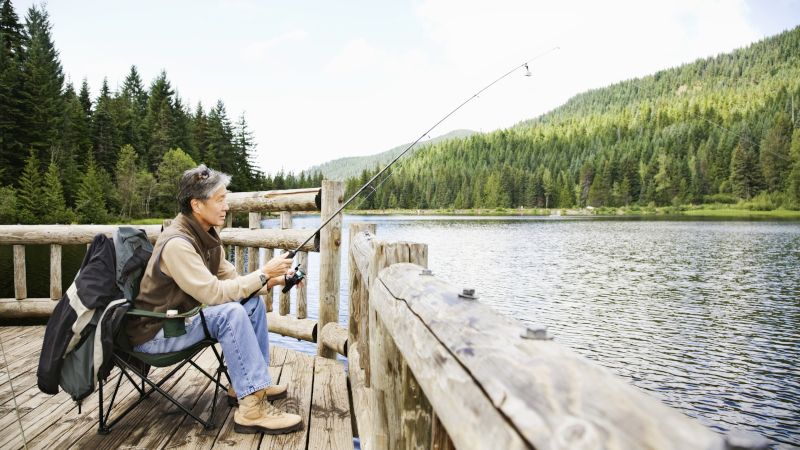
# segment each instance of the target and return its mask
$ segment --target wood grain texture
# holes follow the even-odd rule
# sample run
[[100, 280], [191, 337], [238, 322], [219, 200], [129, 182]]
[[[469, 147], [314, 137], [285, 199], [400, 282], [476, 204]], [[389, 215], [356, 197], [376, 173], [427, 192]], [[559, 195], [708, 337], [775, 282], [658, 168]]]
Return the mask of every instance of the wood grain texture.
[[52, 313], [57, 303], [49, 298], [39, 298], [7, 299], [0, 299], [0, 318], [8, 319], [27, 318], [40, 318], [49, 317]]
[[337, 323], [332, 322], [325, 325], [320, 332], [319, 338], [326, 347], [346, 357], [348, 349], [348, 334], [347, 330]]
[[[388, 327], [397, 327], [392, 334], [432, 405], [458, 448], [464, 441], [453, 433], [464, 434], [464, 405], [459, 405], [460, 417], [454, 418], [449, 410], [456, 405], [443, 406], [453, 398], [436, 390], [445, 380], [431, 380], [421, 375], [430, 370], [431, 358], [413, 358], [419, 353], [416, 341], [426, 338], [438, 342], [444, 359], [458, 365], [469, 378], [469, 384], [478, 387], [497, 414], [506, 420], [505, 430], [513, 431], [529, 445], [538, 449], [561, 448], [602, 448], [613, 449], [662, 448], [666, 449], [721, 448], [724, 444], [722, 437], [693, 420], [627, 384], [607, 370], [553, 341], [530, 340], [519, 337], [524, 328], [520, 323], [496, 313], [486, 305], [457, 297], [459, 289], [433, 277], [418, 277], [419, 266], [399, 263], [384, 270], [371, 292], [371, 302], [376, 303], [375, 295], [381, 295], [378, 308]], [[416, 342], [408, 342], [411, 334]]]
[[[285, 292], [287, 293], [282, 292], [282, 288], [278, 290], [279, 304], [279, 315], [285, 315], [289, 314], [290, 310], [291, 300], [291, 291]], [[282, 211], [280, 214], [280, 228], [283, 230], [291, 229], [292, 225], [292, 213], [288, 211]]]
[[297, 257], [297, 264], [306, 271], [306, 277], [303, 283], [299, 286], [295, 288], [296, 294], [296, 316], [300, 319], [306, 319], [308, 314], [307, 297], [307, 286], [311, 281], [308, 276], [308, 252], [298, 252]]
[[368, 316], [366, 306], [368, 299], [368, 287], [367, 282], [357, 264], [357, 259], [364, 261], [371, 259], [371, 253], [373, 252], [371, 238], [368, 246], [368, 250], [358, 258], [355, 253], [356, 241], [366, 240], [367, 236], [371, 236], [375, 234], [376, 224], [356, 223], [351, 223], [349, 227], [349, 237], [350, 247], [348, 251], [349, 295], [349, 306], [348, 341], [353, 345], [360, 345], [360, 338], [362, 334], [360, 327], [362, 322], [368, 320]]
[[267, 312], [267, 319], [269, 331], [283, 335], [311, 342], [317, 342], [318, 330], [318, 323], [310, 319], [299, 319], [291, 315], [281, 315], [275, 312]]
[[244, 268], [244, 252], [245, 248], [241, 246], [234, 246], [234, 254], [235, 268], [236, 272], [240, 275], [245, 275]]
[[227, 200], [230, 211], [235, 212], [245, 211], [252, 212], [306, 211], [318, 211], [316, 204], [315, 199], [319, 192], [319, 188], [305, 188], [301, 189], [264, 191], [256, 192], [228, 193]]
[[[248, 262], [247, 273], [250, 273], [256, 270], [259, 266], [259, 248], [255, 247], [248, 247]], [[249, 228], [252, 230], [261, 228], [261, 221], [262, 217], [261, 213], [257, 212], [250, 212], [248, 215]]]
[[25, 299], [27, 296], [26, 274], [25, 247], [24, 245], [13, 245], [13, 262], [14, 284], [15, 299]]
[[[47, 245], [52, 244], [69, 245], [90, 244], [96, 234], [104, 234], [110, 238], [114, 230], [123, 225], [0, 225], [0, 245], [23, 245], [36, 244]], [[124, 225], [145, 230], [149, 240], [154, 243], [160, 233], [161, 225]]]
[[[395, 343], [429, 401], [458, 448], [488, 448], [521, 449], [530, 447], [508, 423], [505, 417], [498, 411], [465, 369], [428, 329], [423, 322], [414, 317], [404, 302], [398, 301], [381, 282], [375, 282], [370, 291], [370, 308], [380, 319], [382, 325], [393, 338]], [[372, 366], [374, 397], [379, 398], [381, 387], [377, 368]], [[370, 352], [376, 352], [376, 340], [370, 336]], [[416, 271], [415, 276], [419, 278], [419, 266], [412, 266]], [[372, 357], [371, 365], [377, 363], [376, 357]], [[373, 326], [372, 335], [377, 328]]]
[[361, 357], [357, 347], [354, 347], [349, 350], [348, 359], [348, 376], [351, 388], [353, 407], [353, 414], [356, 420], [358, 435], [359, 436], [362, 450], [371, 450], [376, 448], [372, 439], [373, 433], [374, 407], [373, 403], [374, 395], [371, 388], [365, 386], [365, 374], [364, 370], [360, 368], [360, 361]]
[[[289, 248], [294, 249], [309, 237], [309, 231], [296, 229], [283, 230], [275, 229], [261, 229], [253, 230], [241, 228], [226, 228], [221, 231], [220, 237], [224, 245], [237, 245], [245, 247], [254, 247], [280, 249], [285, 248]], [[300, 249], [306, 251], [318, 251], [314, 244], [314, 240], [310, 241]]]
[[343, 364], [335, 360], [317, 357], [314, 366], [314, 379], [312, 405], [309, 425], [310, 426], [308, 449], [333, 450], [353, 450], [353, 436], [350, 415], [350, 407], [348, 396], [345, 373]]
[[273, 402], [275, 406], [287, 412], [297, 414], [302, 417], [304, 427], [301, 431], [280, 435], [265, 435], [259, 448], [266, 449], [305, 450], [308, 437], [310, 411], [311, 407], [315, 357], [297, 352], [288, 352], [278, 383], [287, 385], [287, 398]]
[[[343, 202], [343, 182], [337, 181], [323, 180], [322, 187], [322, 203], [321, 218], [323, 222], [331, 218], [330, 222], [320, 232], [319, 325], [320, 329], [330, 322], [338, 322], [340, 278], [340, 266], [341, 262], [340, 253], [342, 221], [341, 213], [334, 215]], [[330, 358], [335, 358], [335, 352], [325, 347], [320, 340], [318, 344], [318, 355]]]
[[50, 244], [50, 298], [54, 300], [59, 300], [62, 296], [62, 266], [61, 268], [62, 260], [62, 246], [55, 244]]

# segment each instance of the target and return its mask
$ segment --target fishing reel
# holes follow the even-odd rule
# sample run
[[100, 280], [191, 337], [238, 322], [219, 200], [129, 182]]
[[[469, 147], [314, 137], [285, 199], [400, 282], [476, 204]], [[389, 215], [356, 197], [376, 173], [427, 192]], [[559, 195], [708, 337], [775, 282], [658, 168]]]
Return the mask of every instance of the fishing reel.
[[281, 292], [286, 293], [290, 291], [293, 286], [300, 282], [305, 278], [305, 274], [299, 265], [294, 268], [295, 273], [290, 277], [284, 274], [285, 284]]

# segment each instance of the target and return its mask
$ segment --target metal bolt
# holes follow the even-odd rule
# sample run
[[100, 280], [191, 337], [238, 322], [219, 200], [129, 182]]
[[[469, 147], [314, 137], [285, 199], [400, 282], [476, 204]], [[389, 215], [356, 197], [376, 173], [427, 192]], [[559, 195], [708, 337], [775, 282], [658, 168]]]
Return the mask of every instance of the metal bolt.
[[553, 338], [548, 332], [546, 326], [541, 324], [534, 324], [527, 327], [521, 332], [521, 337], [525, 339], [540, 340], [552, 340]]
[[433, 274], [432, 270], [428, 269], [423, 269], [420, 273], [421, 276], [432, 276]]
[[461, 293], [457, 295], [462, 298], [470, 299], [473, 300], [478, 298], [475, 294], [475, 289], [468, 288], [464, 288]]

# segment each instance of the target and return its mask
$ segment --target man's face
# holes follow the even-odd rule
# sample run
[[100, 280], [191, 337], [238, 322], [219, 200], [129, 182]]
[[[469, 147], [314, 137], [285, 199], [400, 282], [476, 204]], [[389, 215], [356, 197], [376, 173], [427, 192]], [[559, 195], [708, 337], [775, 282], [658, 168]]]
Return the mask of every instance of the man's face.
[[226, 198], [228, 190], [223, 186], [218, 189], [206, 200], [192, 200], [194, 215], [200, 223], [200, 224], [209, 228], [212, 226], [221, 226], [225, 223], [226, 213], [229, 210]]

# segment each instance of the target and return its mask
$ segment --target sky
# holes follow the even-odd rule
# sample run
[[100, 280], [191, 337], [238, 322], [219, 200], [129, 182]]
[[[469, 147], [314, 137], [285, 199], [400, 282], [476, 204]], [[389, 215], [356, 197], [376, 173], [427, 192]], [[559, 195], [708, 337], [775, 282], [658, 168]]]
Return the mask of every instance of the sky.
[[[106, 76], [112, 91], [120, 87], [132, 64], [136, 65], [147, 87], [162, 70], [192, 110], [201, 101], [207, 111], [221, 98], [232, 121], [244, 115], [256, 139], [256, 163], [264, 172], [298, 171], [335, 158], [374, 154], [416, 139], [455, 107], [507, 71], [532, 58], [530, 78], [520, 69], [476, 98], [430, 133], [431, 138], [459, 128], [487, 132], [541, 115], [582, 92], [739, 48], [800, 24], [800, 0], [602, 0], [526, 0], [300, 1], [212, 0], [128, 1], [52, 0], [46, 4], [64, 72], [77, 87], [85, 77], [95, 97]], [[33, 1], [11, 0], [21, 20]]]

